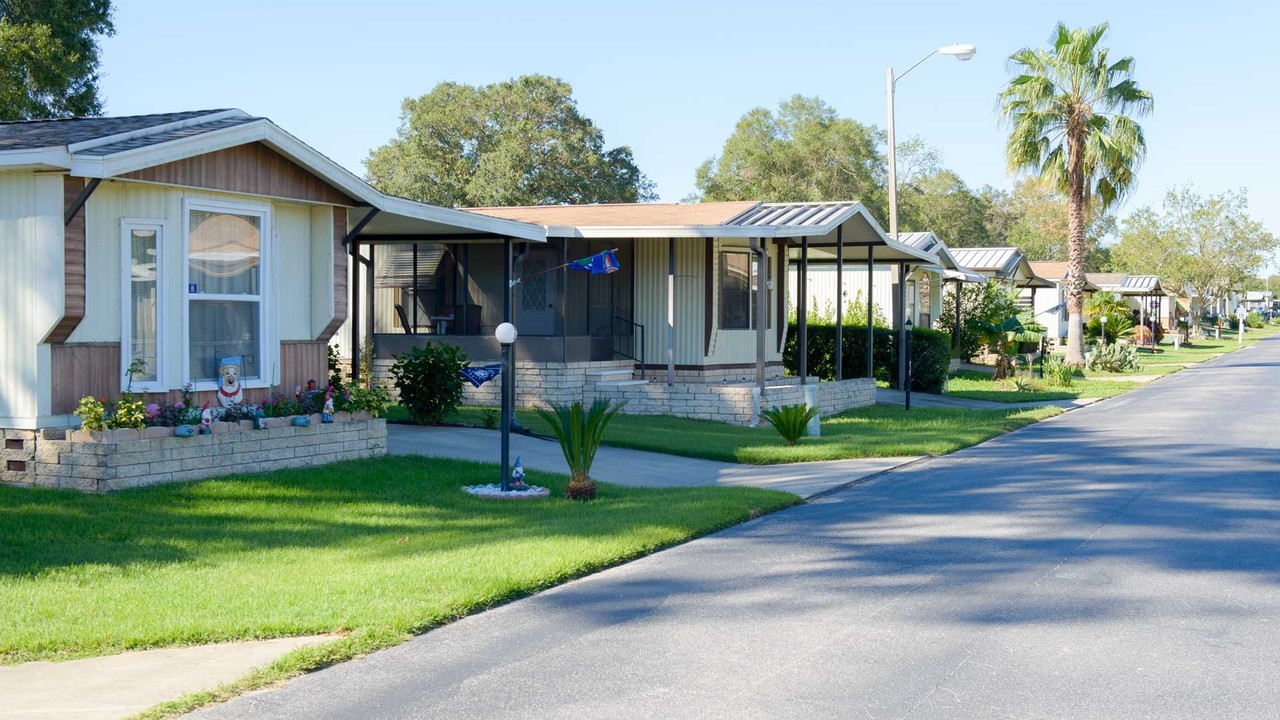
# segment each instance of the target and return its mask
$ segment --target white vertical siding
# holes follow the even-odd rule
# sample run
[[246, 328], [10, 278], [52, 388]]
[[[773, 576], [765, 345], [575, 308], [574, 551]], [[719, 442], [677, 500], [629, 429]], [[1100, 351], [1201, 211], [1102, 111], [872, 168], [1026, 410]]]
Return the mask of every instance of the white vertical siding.
[[[634, 240], [635, 255], [634, 310], [635, 321], [646, 328], [646, 364], [662, 365], [667, 362], [668, 288], [668, 240], [647, 238]], [[698, 365], [702, 363], [705, 335], [703, 308], [704, 300], [704, 270], [705, 240], [698, 238], [677, 238], [676, 247], [675, 308], [674, 339], [675, 361], [677, 365]]]
[[[705, 358], [708, 365], [737, 365], [754, 363], [756, 359], [756, 330], [726, 330], [719, 327], [719, 307], [720, 299], [719, 274], [720, 252], [729, 249], [745, 249], [750, 247], [749, 239], [717, 239], [713, 261], [713, 290], [712, 303], [708, 311], [712, 313], [713, 329], [710, 351]], [[782, 359], [777, 340], [777, 301], [775, 292], [783, 290], [781, 283], [776, 282], [778, 247], [771, 241], [767, 241], [768, 277], [775, 279], [774, 290], [768, 293], [767, 311], [769, 323], [766, 338], [766, 361], [773, 362]]]
[[[311, 277], [312, 229], [312, 215], [309, 207], [304, 205], [276, 202], [273, 215], [275, 243], [274, 274], [277, 280], [274, 296], [277, 309], [279, 340], [284, 341], [312, 340], [315, 336], [312, 332], [312, 309], [313, 301]], [[332, 297], [332, 284], [327, 293]]]
[[36, 427], [40, 414], [49, 415], [50, 379], [47, 372], [48, 359], [45, 351], [45, 372], [41, 374], [39, 343], [61, 315], [63, 300], [62, 178], [58, 175], [37, 176], [32, 173], [0, 173], [0, 309], [0, 403], [0, 427]]
[[335, 281], [334, 272], [335, 267], [334, 210], [331, 206], [313, 206], [309, 209], [310, 255], [310, 326], [307, 339], [318, 337], [326, 329], [336, 310], [334, 294]]
[[[836, 289], [837, 273], [834, 266], [811, 267], [808, 273], [809, 310], [811, 317], [815, 314], [829, 314], [834, 318], [836, 307]], [[887, 320], [891, 320], [893, 304], [893, 289], [895, 266], [876, 265], [872, 282], [873, 299], [879, 314]], [[847, 311], [849, 303], [866, 300], [868, 284], [866, 266], [845, 266], [843, 280], [844, 306]], [[789, 308], [795, 309], [798, 295], [798, 267], [793, 265], [788, 274], [788, 290]], [[865, 324], [865, 317], [844, 319], [848, 324]]]

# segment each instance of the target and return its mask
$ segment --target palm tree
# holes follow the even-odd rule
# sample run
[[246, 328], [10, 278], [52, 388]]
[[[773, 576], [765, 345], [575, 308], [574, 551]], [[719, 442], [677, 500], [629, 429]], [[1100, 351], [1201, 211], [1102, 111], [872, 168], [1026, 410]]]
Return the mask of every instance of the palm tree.
[[1067, 304], [1069, 318], [1066, 362], [1078, 366], [1083, 364], [1083, 335], [1082, 308], [1084, 288], [1085, 228], [1089, 211], [1104, 210], [1123, 199], [1133, 189], [1135, 172], [1147, 150], [1142, 129], [1128, 113], [1140, 117], [1152, 110], [1152, 96], [1132, 79], [1135, 60], [1130, 56], [1111, 63], [1108, 49], [1100, 46], [1109, 28], [1106, 23], [1087, 29], [1071, 29], [1059, 22], [1047, 49], [1024, 48], [1009, 56], [1009, 69], [1014, 76], [999, 96], [1001, 120], [1010, 128], [1006, 151], [1010, 172], [1035, 172], [1068, 198], [1068, 234], [1069, 270]]

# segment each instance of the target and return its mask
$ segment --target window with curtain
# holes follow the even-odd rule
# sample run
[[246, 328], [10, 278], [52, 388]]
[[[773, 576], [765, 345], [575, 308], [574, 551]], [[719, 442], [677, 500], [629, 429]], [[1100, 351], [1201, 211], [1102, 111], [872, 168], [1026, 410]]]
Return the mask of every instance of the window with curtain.
[[188, 211], [187, 235], [189, 378], [195, 382], [216, 380], [219, 360], [235, 356], [241, 357], [241, 378], [263, 377], [264, 335], [263, 241], [266, 221], [265, 211], [215, 208], [192, 204]]
[[163, 265], [161, 258], [164, 226], [161, 222], [125, 221], [122, 225], [123, 256], [125, 275], [122, 295], [125, 301], [125, 312], [122, 321], [122, 368], [126, 369], [136, 361], [141, 361], [141, 371], [122, 380], [122, 389], [128, 389], [131, 380], [134, 391], [162, 391], [162, 361], [161, 353], [163, 326], [161, 315]]
[[755, 301], [758, 284], [757, 274], [752, 255], [749, 251], [722, 251], [720, 255], [719, 285], [720, 325], [721, 329], [753, 329], [755, 325]]

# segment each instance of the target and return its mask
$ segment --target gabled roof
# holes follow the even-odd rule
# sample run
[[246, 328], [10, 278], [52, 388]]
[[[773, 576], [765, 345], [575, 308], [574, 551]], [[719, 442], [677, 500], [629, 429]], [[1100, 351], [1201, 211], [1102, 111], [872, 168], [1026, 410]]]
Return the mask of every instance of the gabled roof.
[[997, 247], [993, 248], [952, 248], [951, 253], [960, 264], [969, 269], [983, 274], [990, 273], [990, 277], [1013, 281], [1018, 287], [1029, 288], [1053, 288], [1054, 284], [1036, 274], [1020, 250], [1015, 247]]
[[672, 203], [635, 203], [493, 207], [466, 208], [471, 213], [547, 226], [626, 227], [723, 225], [747, 210], [761, 204], [755, 201], [686, 204]]
[[1127, 296], [1173, 295], [1164, 288], [1157, 275], [1129, 275], [1125, 273], [1087, 273], [1086, 277], [1091, 282], [1095, 283], [1101, 290]]
[[[1069, 263], [1058, 261], [1028, 261], [1032, 271], [1039, 277], [1061, 285], [1068, 279], [1069, 269]], [[1083, 289], [1088, 292], [1097, 292], [1100, 288], [1089, 279], [1090, 275], [1086, 273], [1086, 277]]]
[[348, 212], [349, 226], [355, 225], [375, 209], [380, 213], [364, 226], [367, 233], [421, 236], [460, 234], [493, 235], [544, 242], [546, 234], [540, 226], [445, 208], [386, 195], [268, 120], [234, 109], [108, 118], [80, 118], [0, 123], [0, 168], [63, 170], [76, 177], [111, 179], [139, 170], [256, 142], [262, 143], [354, 199], [360, 205]]
[[932, 232], [898, 233], [898, 241], [922, 251], [932, 254], [938, 258], [938, 265], [931, 267], [925, 265], [924, 269], [941, 273], [944, 279], [975, 283], [985, 283], [987, 278], [964, 267], [955, 259], [946, 243], [939, 238]]

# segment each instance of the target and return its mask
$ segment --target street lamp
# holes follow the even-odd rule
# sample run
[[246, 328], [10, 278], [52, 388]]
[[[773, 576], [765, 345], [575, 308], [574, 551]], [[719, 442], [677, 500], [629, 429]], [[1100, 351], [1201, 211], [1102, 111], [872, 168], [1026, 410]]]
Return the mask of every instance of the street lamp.
[[904, 403], [904, 410], [909, 412], [911, 405], [912, 369], [913, 341], [912, 337], [913, 325], [909, 317], [905, 320], [905, 346], [902, 350], [906, 353], [905, 368], [906, 366], [904, 385], [905, 398]]
[[1107, 316], [1104, 315], [1100, 316], [1101, 330], [1101, 335], [1102, 345], [1105, 346], [1107, 345], [1107, 338], [1105, 329], [1107, 321]]
[[500, 344], [502, 353], [501, 382], [501, 399], [502, 407], [501, 430], [501, 455], [502, 473], [500, 486], [502, 492], [508, 492], [510, 488], [510, 438], [513, 410], [513, 386], [511, 368], [511, 347], [518, 335], [516, 327], [512, 323], [503, 322], [495, 330], [495, 337]]
[[895, 124], [894, 102], [896, 82], [934, 55], [938, 54], [951, 56], [960, 61], [969, 61], [976, 53], [976, 47], [971, 44], [952, 44], [935, 49], [896, 77], [892, 67], [887, 69], [888, 109], [888, 151], [890, 236], [896, 240], [898, 236], [898, 221], [896, 170]]

